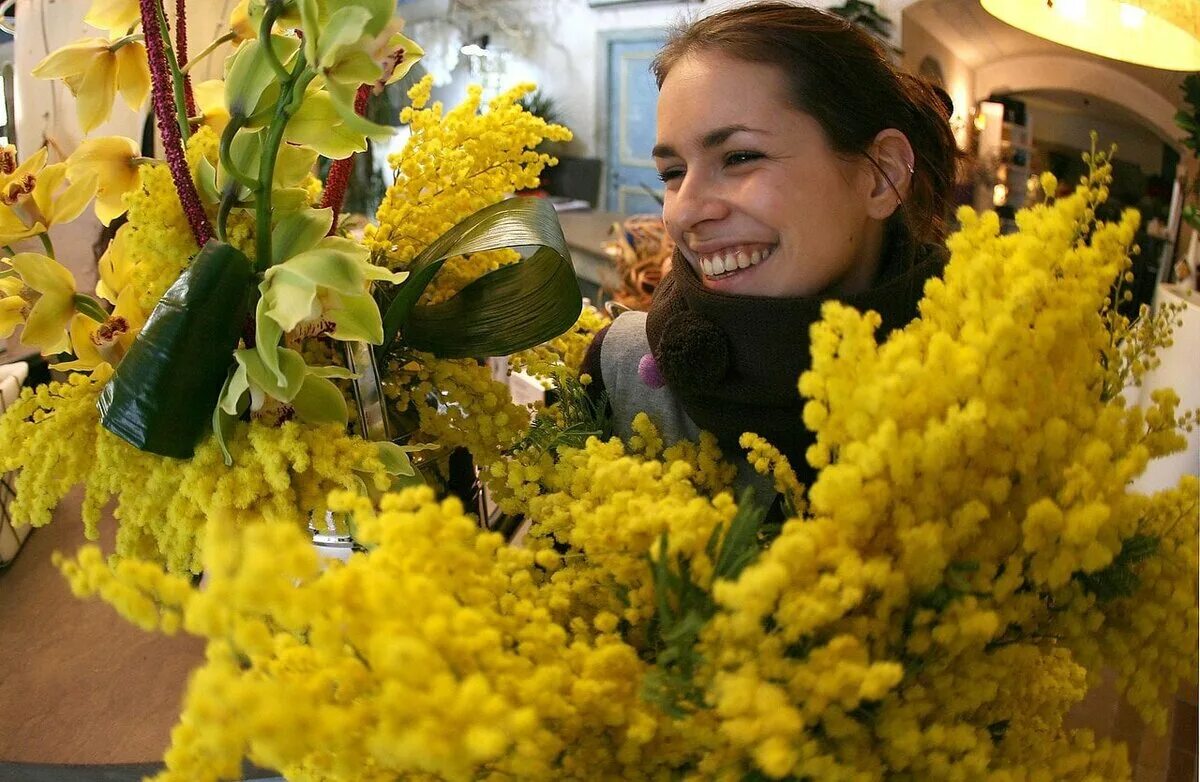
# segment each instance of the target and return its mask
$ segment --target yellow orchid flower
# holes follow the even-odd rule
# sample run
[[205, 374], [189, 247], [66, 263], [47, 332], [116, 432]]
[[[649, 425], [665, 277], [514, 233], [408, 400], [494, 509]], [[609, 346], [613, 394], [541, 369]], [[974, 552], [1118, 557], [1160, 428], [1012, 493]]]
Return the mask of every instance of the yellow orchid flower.
[[0, 276], [0, 340], [7, 339], [24, 320], [25, 312], [28, 304], [22, 294], [25, 288], [24, 284], [20, 278], [10, 272], [10, 276]]
[[230, 29], [234, 35], [232, 41], [235, 46], [243, 41], [256, 38], [258, 34], [258, 26], [256, 21], [251, 15], [249, 9], [249, 0], [241, 0], [231, 13], [228, 22]]
[[84, 17], [84, 22], [91, 26], [108, 32], [112, 35], [122, 35], [127, 33], [141, 21], [139, 0], [93, 0], [90, 9]]
[[12, 145], [7, 145], [0, 149], [0, 202], [9, 205], [14, 204], [33, 191], [37, 175], [45, 165], [48, 151], [44, 146], [40, 148], [28, 159], [18, 165], [16, 148]]
[[225, 85], [223, 80], [217, 79], [211, 79], [194, 85], [193, 92], [197, 108], [200, 113], [202, 123], [212, 128], [216, 134], [221, 135], [230, 119], [230, 113], [225, 102]]
[[97, 217], [106, 225], [127, 210], [123, 200], [124, 195], [139, 186], [139, 174], [136, 160], [140, 153], [140, 146], [131, 139], [119, 136], [107, 136], [84, 140], [66, 161], [68, 177], [75, 181], [81, 181], [93, 176], [97, 183], [95, 210]]
[[124, 249], [125, 244], [119, 231], [118, 236], [113, 239], [98, 262], [99, 280], [95, 289], [96, 294], [110, 303], [116, 304], [119, 297], [127, 292], [134, 266], [133, 260], [129, 258]]
[[77, 114], [82, 129], [86, 134], [109, 118], [116, 92], [120, 92], [127, 105], [135, 111], [139, 110], [150, 91], [150, 72], [144, 44], [126, 37], [112, 42], [102, 38], [94, 37], [82, 39], [52, 52], [31, 71], [36, 78], [63, 80], [76, 98]]
[[10, 146], [0, 149], [0, 243], [7, 244], [46, 232], [52, 225], [68, 222], [76, 218], [86, 207], [96, 190], [95, 174], [77, 177], [67, 184], [67, 166], [64, 162], [45, 166], [46, 151], [44, 147], [17, 167], [15, 150]]
[[30, 304], [21, 338], [22, 345], [38, 348], [44, 355], [62, 352], [70, 346], [67, 327], [76, 310], [75, 303], [76, 285], [72, 273], [56, 261], [40, 253], [18, 253], [7, 261], [25, 284], [20, 296]]
[[97, 191], [98, 181], [96, 174], [89, 171], [82, 171], [68, 181], [68, 164], [63, 162], [47, 166], [39, 175], [32, 194], [32, 201], [37, 210], [39, 221], [48, 230], [51, 226], [73, 220], [82, 213]]
[[46, 227], [30, 215], [21, 205], [27, 201], [36, 187], [39, 175], [45, 164], [48, 150], [44, 147], [18, 166], [15, 146], [8, 145], [0, 149], [0, 244], [9, 244], [44, 232]]
[[114, 367], [125, 357], [145, 322], [145, 317], [138, 306], [136, 293], [131, 289], [126, 289], [118, 299], [115, 309], [105, 321], [99, 322], [81, 313], [75, 313], [70, 322], [70, 343], [75, 360], [52, 364], [51, 369], [62, 371], [92, 371], [104, 363]]

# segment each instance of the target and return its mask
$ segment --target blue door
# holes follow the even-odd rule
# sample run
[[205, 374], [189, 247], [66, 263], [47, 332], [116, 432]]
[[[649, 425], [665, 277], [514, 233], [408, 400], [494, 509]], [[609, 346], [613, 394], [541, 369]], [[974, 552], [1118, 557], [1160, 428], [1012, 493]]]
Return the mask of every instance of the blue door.
[[661, 206], [652, 193], [661, 198], [663, 187], [651, 156], [656, 137], [656, 107], [658, 91], [650, 70], [651, 61], [665, 41], [665, 32], [657, 31], [623, 32], [606, 40], [607, 107], [606, 204], [608, 210], [627, 214], [644, 213], [661, 214]]

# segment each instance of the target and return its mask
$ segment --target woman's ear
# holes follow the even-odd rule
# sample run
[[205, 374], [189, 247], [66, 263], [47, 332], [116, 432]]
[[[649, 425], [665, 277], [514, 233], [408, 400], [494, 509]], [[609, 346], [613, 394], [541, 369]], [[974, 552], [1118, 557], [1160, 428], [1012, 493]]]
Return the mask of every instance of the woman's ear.
[[867, 152], [875, 164], [871, 166], [874, 181], [868, 204], [868, 212], [871, 217], [882, 220], [891, 216], [910, 192], [915, 164], [915, 154], [906, 136], [898, 130], [889, 128], [879, 132]]

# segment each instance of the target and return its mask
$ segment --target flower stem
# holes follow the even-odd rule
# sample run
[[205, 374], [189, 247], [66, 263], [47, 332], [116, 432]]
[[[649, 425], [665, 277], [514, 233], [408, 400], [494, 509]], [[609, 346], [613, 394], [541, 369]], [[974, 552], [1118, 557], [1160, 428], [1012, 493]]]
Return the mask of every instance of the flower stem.
[[[355, 152], [345, 158], [334, 161], [331, 165], [327, 175], [321, 204], [321, 208], [332, 208], [333, 220], [328, 235], [332, 236], [336, 232], [340, 213], [353, 169]], [[365, 83], [359, 87], [356, 93], [354, 106], [356, 113], [360, 116], [364, 115], [372, 86]]]
[[196, 57], [189, 60], [185, 63], [181, 63], [180, 69], [185, 75], [189, 73], [191, 69], [210, 55], [218, 48], [222, 45], [233, 40], [236, 36], [235, 32], [231, 30], [209, 44], [196, 55]]
[[275, 20], [281, 12], [282, 4], [277, 0], [267, 0], [263, 17], [260, 24], [259, 37], [264, 55], [271, 67], [283, 85], [293, 76], [286, 69], [275, 54], [272, 44], [271, 33]]
[[[198, 245], [203, 246], [212, 238], [212, 228], [199, 197], [184, 155], [182, 134], [178, 123], [173, 121], [169, 66], [162, 35], [162, 27], [156, 23], [161, 9], [155, 0], [139, 0], [141, 14], [151, 74], [155, 115], [163, 143], [167, 164], [193, 235]], [[186, 114], [183, 118], [183, 124], [186, 129]]]
[[[261, 273], [271, 266], [271, 203], [275, 165], [278, 152], [287, 124], [301, 103], [307, 86], [315, 76], [315, 72], [307, 68], [307, 59], [301, 47], [292, 71], [281, 85], [281, 96], [263, 142], [256, 196], [255, 267]], [[268, 3], [268, 13], [273, 6]]]
[[49, 258], [56, 260], [55, 250], [51, 239], [47, 233], [44, 232], [38, 235]]
[[183, 86], [186, 110], [188, 116], [194, 115], [196, 111], [195, 102], [190, 77], [184, 69], [187, 63], [187, 40], [185, 0], [176, 0], [176, 18], [175, 47], [178, 58], [177, 75], [182, 80]]
[[85, 294], [77, 293], [74, 296], [74, 303], [76, 311], [99, 323], [103, 323], [107, 321], [109, 316], [100, 303], [92, 297]]
[[247, 120], [239, 114], [232, 114], [221, 138], [219, 148], [219, 159], [222, 166], [231, 177], [254, 192], [258, 190], [258, 181], [239, 169], [231, 157], [231, 149], [232, 143], [238, 131], [246, 124]]
[[159, 30], [160, 39], [167, 64], [170, 70], [172, 87], [176, 118], [180, 131], [181, 143], [185, 144], [190, 136], [189, 115], [184, 87], [184, 78], [179, 68], [171, 42], [169, 28], [161, 0], [155, 0], [153, 4]]

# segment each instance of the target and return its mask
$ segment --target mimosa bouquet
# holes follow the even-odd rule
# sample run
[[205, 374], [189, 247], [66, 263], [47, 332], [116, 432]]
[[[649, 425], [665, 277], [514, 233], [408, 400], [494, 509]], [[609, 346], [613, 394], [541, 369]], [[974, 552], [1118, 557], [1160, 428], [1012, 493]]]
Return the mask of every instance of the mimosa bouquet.
[[[0, 245], [39, 236], [42, 252], [9, 252], [0, 262], [0, 337], [21, 326], [21, 342], [50, 356], [66, 378], [29, 391], [0, 420], [0, 472], [17, 469], [15, 518], [43, 525], [71, 486], [85, 485], [83, 518], [92, 537], [105, 506], [115, 497], [119, 554], [160, 562], [175, 572], [200, 571], [202, 527], [218, 509], [246, 510], [296, 524], [323, 523], [326, 493], [335, 488], [382, 490], [420, 477], [410, 464], [409, 451], [456, 448], [466, 412], [454, 397], [460, 387], [492, 394], [492, 417], [507, 412], [517, 428], [530, 411], [507, 403], [507, 391], [480, 359], [532, 350], [544, 360], [546, 341], [566, 332], [580, 315], [580, 296], [560, 228], [547, 202], [505, 197], [535, 182], [552, 157], [532, 151], [543, 139], [569, 139], [569, 131], [525, 112], [517, 102], [533, 85], [520, 85], [483, 104], [478, 88], [449, 113], [430, 101], [430, 80], [418, 81], [400, 119], [412, 131], [405, 148], [390, 160], [395, 175], [378, 219], [363, 235], [350, 235], [338, 222], [353, 155], [394, 130], [361, 117], [368, 97], [405, 75], [422, 53], [403, 33], [392, 3], [259, 0], [241, 4], [224, 36], [201, 57], [230, 48], [221, 82], [192, 85], [183, 52], [184, 4], [177, 4], [174, 45], [162, 0], [95, 3], [86, 21], [106, 33], [56, 50], [34, 69], [35, 75], [63, 80], [77, 97], [80, 123], [88, 131], [106, 119], [117, 91], [133, 107], [151, 98], [165, 160], [142, 157], [137, 142], [119, 137], [88, 138], [64, 161], [47, 164], [46, 148], [19, 164], [13, 149], [4, 150]], [[77, 217], [90, 204], [116, 235], [100, 259], [96, 295], [76, 290], [74, 275], [53, 256], [52, 228]], [[333, 160], [324, 183], [312, 175], [321, 156]]]
[[[1130, 322], [1118, 314], [1138, 217], [1131, 211], [1114, 224], [1095, 221], [1111, 177], [1108, 154], [1092, 150], [1089, 174], [1071, 196], [1022, 210], [1016, 234], [1000, 235], [997, 216], [962, 209], [944, 277], [927, 283], [918, 320], [877, 343], [878, 315], [830, 302], [814, 332], [812, 368], [798, 380], [816, 442], [807, 455], [819, 477], [806, 489], [779, 451], [750, 431], [741, 440], [750, 461], [784, 496], [792, 518], [772, 526], [752, 496], [732, 496], [734, 470], [711, 437], [666, 447], [650, 419], [640, 416], [630, 442], [603, 438], [604, 420], [567, 360], [559, 370], [558, 400], [485, 468], [493, 493], [507, 510], [530, 520], [521, 546], [481, 527], [458, 503], [419, 486], [373, 500], [347, 491], [332, 497], [331, 508], [352, 518], [366, 550], [325, 568], [300, 529], [253, 509], [217, 513], [206, 527], [206, 589], [131, 557], [108, 563], [95, 546], [59, 563], [79, 595], [99, 595], [143, 627], [207, 637], [207, 659], [192, 679], [160, 780], [236, 779], [243, 758], [308, 780], [475, 779], [912, 780], [1123, 780], [1132, 776], [1125, 746], [1066, 726], [1063, 719], [1106, 669], [1152, 728], [1165, 729], [1166, 701], [1197, 672], [1197, 479], [1146, 496], [1130, 486], [1151, 459], [1179, 448], [1196, 418], [1169, 389], [1154, 391], [1149, 408], [1131, 407], [1122, 394], [1152, 368], [1178, 314], [1169, 308]], [[479, 429], [479, 442], [495, 438], [495, 424]]]

